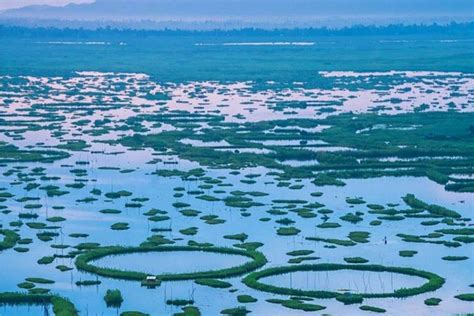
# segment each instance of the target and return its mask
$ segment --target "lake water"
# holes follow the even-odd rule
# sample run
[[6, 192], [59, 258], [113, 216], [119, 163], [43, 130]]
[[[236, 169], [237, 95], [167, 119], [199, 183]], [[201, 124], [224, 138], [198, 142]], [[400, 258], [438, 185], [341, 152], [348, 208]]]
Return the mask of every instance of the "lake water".
[[[49, 39], [29, 43], [11, 39], [0, 53], [0, 119], [0, 140], [17, 147], [21, 152], [9, 147], [1, 151], [0, 176], [0, 229], [15, 230], [23, 241], [0, 253], [0, 292], [19, 291], [18, 284], [33, 276], [54, 280], [52, 284], [36, 284], [70, 299], [83, 315], [111, 315], [135, 309], [153, 315], [172, 315], [182, 309], [165, 304], [168, 299], [192, 299], [203, 315], [217, 315], [224, 309], [239, 306], [237, 295], [251, 295], [259, 301], [246, 306], [256, 315], [298, 315], [302, 312], [266, 302], [267, 298], [289, 298], [251, 289], [241, 282], [243, 275], [222, 280], [232, 284], [232, 291], [199, 285], [192, 281], [166, 282], [155, 289], [142, 288], [139, 282], [111, 279], [79, 271], [68, 254], [82, 244], [137, 246], [148, 239], [161, 238], [171, 245], [208, 243], [221, 247], [233, 247], [241, 242], [227, 237], [242, 233], [246, 242], [259, 242], [268, 262], [262, 269], [290, 265], [291, 251], [310, 250], [320, 259], [304, 263], [345, 263], [344, 258], [361, 256], [373, 264], [414, 268], [438, 274], [447, 280], [440, 290], [402, 299], [365, 299], [364, 304], [386, 308], [388, 315], [437, 315], [460, 314], [472, 311], [472, 303], [456, 299], [454, 295], [473, 292], [474, 250], [471, 243], [460, 242], [453, 248], [442, 244], [405, 242], [399, 234], [418, 235], [429, 241], [455, 241], [459, 235], [445, 233], [438, 236], [437, 230], [471, 228], [474, 205], [473, 193], [449, 191], [438, 174], [448, 176], [448, 182], [473, 180], [472, 160], [474, 156], [468, 127], [474, 107], [474, 75], [460, 53], [473, 43], [448, 43], [436, 53], [446, 57], [459, 56], [451, 64], [464, 71], [449, 71], [437, 54], [429, 71], [416, 62], [403, 63], [392, 50], [399, 49], [399, 44], [361, 40], [360, 47], [344, 50], [347, 59], [333, 60], [345, 44], [291, 39], [213, 41], [209, 38], [184, 40], [174, 43], [175, 53], [154, 38], [142, 48], [142, 40], [128, 40], [126, 45], [105, 45], [109, 40], [70, 40], [76, 44], [59, 44]], [[261, 279], [268, 284], [302, 289], [378, 293], [422, 285], [425, 279], [393, 273], [346, 271], [299, 272]], [[195, 272], [234, 267], [249, 261], [248, 257], [195, 251], [112, 255], [93, 262], [98, 266], [156, 274]], [[410, 216], [411, 209], [402, 198], [410, 193], [426, 203], [438, 205], [460, 213], [461, 219], [432, 218], [425, 209], [420, 217]], [[315, 304], [325, 305], [328, 315], [366, 315], [355, 305], [346, 306], [334, 300], [313, 300]], [[0, 315], [44, 315], [43, 307], [0, 307]], [[119, 310], [107, 308], [103, 299], [107, 289], [120, 289], [125, 300]], [[322, 241], [310, 241], [308, 237], [349, 242], [350, 232], [369, 232], [368, 240], [348, 246]], [[426, 41], [408, 44], [402, 52], [405, 57], [426, 52]], [[362, 66], [372, 65], [374, 56], [365, 56], [375, 44], [386, 53], [371, 72]], [[42, 162], [34, 155], [49, 149], [70, 156]], [[346, 185], [320, 184], [314, 181], [324, 170]], [[456, 123], [436, 126], [428, 123], [441, 113]], [[351, 177], [370, 160], [379, 162], [363, 176]], [[423, 300], [436, 296], [443, 300], [439, 307], [427, 307]], [[297, 234], [289, 236], [278, 234], [282, 227], [296, 227]], [[76, 281], [101, 280], [98, 286], [78, 287]], [[464, 261], [443, 261], [444, 256], [468, 256]], [[355, 224], [344, 219], [349, 212], [362, 218]], [[128, 223], [128, 230], [111, 230], [115, 223]], [[418, 252], [412, 258], [398, 255], [404, 249]], [[445, 147], [446, 153], [430, 156], [428, 151]], [[399, 214], [401, 218], [387, 217], [373, 209]], [[340, 224], [338, 228], [317, 228], [325, 222]], [[131, 59], [120, 70], [118, 56]], [[55, 256], [52, 263], [40, 264], [44, 256]], [[388, 122], [372, 124], [373, 115]], [[120, 210], [118, 214], [103, 214], [104, 209]], [[182, 233], [191, 226], [196, 228], [195, 234]], [[248, 56], [262, 56], [256, 65]], [[276, 70], [275, 60], [288, 66]], [[38, 63], [38, 54], [51, 57]], [[69, 55], [70, 63], [56, 60]], [[59, 264], [72, 269], [61, 273]], [[356, 198], [364, 200], [358, 204], [347, 202]], [[45, 233], [54, 233], [50, 241], [44, 238]], [[431, 43], [430, 52], [442, 43]], [[418, 173], [399, 173], [417, 168]], [[341, 132], [340, 136], [331, 134], [331, 129]], [[92, 53], [85, 63], [84, 52]], [[123, 192], [121, 198], [109, 193]], [[363, 156], [373, 149], [372, 157]], [[55, 55], [44, 50], [54, 48]], [[409, 157], [399, 157], [399, 150]]]

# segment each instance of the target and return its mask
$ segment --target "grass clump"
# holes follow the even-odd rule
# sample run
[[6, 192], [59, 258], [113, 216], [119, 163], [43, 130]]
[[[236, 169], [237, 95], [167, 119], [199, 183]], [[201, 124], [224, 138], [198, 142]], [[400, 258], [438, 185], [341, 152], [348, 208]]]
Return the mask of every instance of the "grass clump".
[[198, 228], [196, 227], [188, 227], [190, 228], [183, 229], [179, 231], [181, 234], [191, 236], [196, 235], [198, 232]]
[[340, 219], [351, 223], [354, 224], [355, 224], [363, 220], [364, 219], [360, 216], [356, 214], [352, 213], [348, 213], [343, 216], [340, 217]]
[[201, 314], [198, 308], [194, 306], [186, 306], [182, 308], [182, 312], [176, 313], [172, 316], [201, 316]]
[[216, 288], [229, 288], [233, 285], [227, 282], [215, 279], [199, 279], [195, 281], [195, 283], [201, 285]]
[[412, 257], [418, 253], [417, 251], [409, 250], [403, 250], [399, 251], [399, 256], [402, 257]]
[[80, 280], [82, 281], [77, 281], [75, 282], [76, 286], [89, 286], [100, 285], [101, 283], [101, 281], [99, 280]]
[[114, 209], [103, 209], [99, 211], [100, 213], [105, 214], [120, 214], [121, 212], [120, 210]]
[[370, 234], [369, 232], [361, 231], [354, 231], [349, 233], [348, 237], [351, 241], [359, 243], [368, 243], [369, 241]]
[[244, 307], [237, 307], [235, 308], [230, 308], [222, 310], [220, 313], [224, 315], [237, 316], [244, 316], [250, 313], [251, 312]]
[[54, 261], [55, 257], [53, 256], [47, 256], [40, 258], [37, 262], [38, 264], [45, 265], [50, 264]]
[[429, 298], [424, 300], [425, 305], [431, 306], [435, 306], [439, 305], [439, 304], [442, 300], [439, 298]]
[[430, 214], [444, 217], [461, 218], [460, 214], [452, 210], [450, 210], [444, 207], [432, 204], [431, 205], [424, 202], [416, 198], [415, 195], [411, 194], [407, 194], [403, 199], [406, 204], [415, 209], [422, 209], [428, 211]]
[[3, 240], [0, 243], [0, 251], [6, 250], [14, 247], [20, 239], [20, 236], [15, 232], [11, 230], [0, 230], [0, 235], [4, 236]]
[[332, 238], [328, 238], [312, 237], [306, 237], [307, 240], [314, 241], [318, 241], [327, 243], [335, 245], [344, 246], [355, 246], [356, 244], [356, 243], [350, 240], [344, 240]]
[[454, 297], [460, 300], [472, 302], [474, 301], [474, 293], [468, 293], [464, 294], [457, 295]]
[[168, 305], [179, 306], [183, 306], [195, 304], [193, 300], [179, 299], [175, 299], [173, 300], [167, 300], [166, 303]]
[[32, 293], [27, 294], [18, 292], [5, 292], [0, 294], [0, 304], [13, 305], [38, 305], [51, 304], [53, 308], [54, 315], [59, 316], [78, 316], [79, 314], [77, 310], [73, 304], [68, 300], [62, 297], [54, 295], [46, 294], [30, 294]]
[[104, 297], [104, 301], [106, 302], [107, 307], [113, 307], [118, 308], [122, 305], [123, 301], [123, 298], [121, 293], [120, 290], [116, 289], [108, 289]]
[[277, 229], [277, 234], [281, 236], [292, 236], [296, 235], [300, 232], [302, 231], [297, 228], [293, 227], [281, 227]]
[[304, 256], [309, 255], [315, 252], [312, 250], [295, 250], [293, 251], [287, 252], [286, 254], [290, 256]]
[[355, 264], [361, 264], [369, 262], [370, 261], [366, 259], [361, 257], [348, 257], [344, 258], [344, 261], [348, 263]]
[[123, 312], [119, 315], [122, 316], [149, 316], [149, 314], [144, 313], [136, 311], [125, 311], [127, 312]]
[[254, 303], [258, 301], [257, 299], [249, 295], [238, 295], [237, 298], [238, 302], [241, 303]]
[[36, 277], [28, 277], [30, 278], [26, 278], [25, 281], [38, 284], [53, 284], [56, 282], [54, 281], [49, 279]]
[[341, 225], [337, 223], [331, 222], [326, 222], [322, 223], [316, 226], [319, 228], [325, 229], [328, 228], [337, 228], [341, 227]]
[[304, 256], [302, 257], [298, 257], [292, 258], [288, 260], [288, 263], [293, 264], [298, 264], [305, 261], [310, 261], [319, 260], [320, 258], [321, 257], [311, 256]]
[[373, 306], [365, 305], [363, 305], [359, 307], [360, 310], [373, 312], [378, 313], [385, 313], [386, 311], [385, 309]]
[[225, 235], [224, 238], [227, 239], [233, 240], [237, 240], [243, 243], [248, 237], [248, 235], [244, 233], [240, 233], [240, 234], [229, 235]]
[[363, 302], [363, 296], [360, 294], [356, 294], [347, 292], [347, 293], [337, 295], [336, 298], [336, 300], [341, 302], [345, 305], [355, 304], [359, 304]]
[[442, 260], [449, 261], [461, 261], [469, 259], [469, 257], [465, 256], [446, 256], [442, 257]]
[[324, 310], [326, 307], [319, 305], [314, 304], [306, 303], [301, 300], [293, 299], [286, 300], [280, 299], [268, 299], [267, 302], [277, 304], [279, 304], [285, 307], [290, 309], [299, 310], [307, 312], [314, 312], [322, 310]]

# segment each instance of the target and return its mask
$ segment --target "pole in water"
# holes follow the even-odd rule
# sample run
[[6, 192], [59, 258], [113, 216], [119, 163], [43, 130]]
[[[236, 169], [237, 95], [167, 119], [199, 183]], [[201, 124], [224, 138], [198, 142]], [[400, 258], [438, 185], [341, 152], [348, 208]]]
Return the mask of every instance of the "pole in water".
[[47, 305], [45, 305], [47, 304], [43, 305], [44, 309], [44, 314], [45, 316], [49, 316], [49, 311]]

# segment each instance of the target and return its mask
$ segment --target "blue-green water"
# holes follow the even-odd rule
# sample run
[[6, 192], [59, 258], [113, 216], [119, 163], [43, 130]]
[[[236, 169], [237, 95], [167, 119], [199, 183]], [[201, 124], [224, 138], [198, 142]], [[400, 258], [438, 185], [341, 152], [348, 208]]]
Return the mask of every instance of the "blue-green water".
[[[231, 289], [212, 288], [189, 281], [165, 282], [155, 289], [145, 289], [139, 282], [111, 279], [76, 270], [74, 258], [62, 258], [82, 242], [135, 247], [156, 234], [173, 244], [186, 246], [190, 241], [232, 247], [241, 242], [227, 236], [244, 233], [246, 242], [259, 242], [268, 262], [263, 268], [292, 265], [290, 251], [308, 249], [316, 259], [304, 263], [345, 263], [346, 257], [363, 257], [373, 264], [414, 268], [440, 274], [447, 282], [437, 291], [401, 299], [393, 298], [364, 299], [364, 304], [385, 308], [388, 315], [435, 315], [460, 314], [472, 311], [472, 303], [459, 300], [454, 295], [473, 292], [473, 243], [459, 241], [455, 246], [403, 241], [399, 234], [425, 235], [428, 240], [453, 241], [457, 234], [430, 235], [441, 229], [472, 228], [473, 193], [448, 191], [445, 185], [459, 179], [472, 179], [472, 134], [464, 125], [474, 110], [474, 41], [467, 35], [306, 36], [271, 33], [260, 35], [173, 34], [169, 35], [106, 34], [94, 33], [79, 36], [67, 34], [60, 37], [46, 34], [0, 37], [0, 140], [24, 150], [58, 150], [71, 155], [52, 162], [18, 162], [15, 151], [2, 149], [0, 188], [12, 195], [2, 195], [0, 222], [2, 229], [15, 230], [22, 239], [32, 238], [30, 244], [16, 245], [30, 250], [10, 249], [0, 252], [0, 292], [13, 292], [27, 277], [42, 277], [56, 281], [51, 285], [38, 285], [70, 299], [83, 315], [112, 315], [133, 309], [153, 315], [171, 315], [182, 310], [165, 303], [169, 299], [192, 299], [203, 315], [217, 315], [224, 309], [245, 305], [237, 301], [237, 295], [248, 294], [259, 300], [245, 306], [255, 315], [299, 315], [304, 313], [265, 301], [272, 298], [290, 298], [248, 288], [238, 276], [222, 280], [231, 283]], [[96, 260], [98, 266], [151, 273], [201, 271], [231, 267], [246, 262], [248, 258], [193, 252], [133, 254]], [[271, 284], [296, 288], [377, 292], [421, 285], [420, 278], [379, 273], [289, 274], [268, 278]], [[417, 168], [415, 173], [370, 174], [366, 177], [343, 177], [344, 186], [320, 185], [312, 181], [329, 162], [341, 162], [340, 169], [349, 172], [375, 160], [396, 171]], [[430, 216], [424, 208], [420, 217], [408, 216], [411, 209], [401, 198], [410, 192], [423, 201], [457, 211], [462, 219]], [[326, 119], [329, 115], [354, 117], [347, 124], [355, 131], [347, 137], [354, 143], [332, 144], [323, 131], [345, 127]], [[345, 305], [333, 299], [314, 299], [312, 303], [326, 306], [325, 313], [337, 315], [369, 315], [354, 305]], [[305, 239], [309, 237], [346, 240], [351, 232], [370, 232], [368, 240], [347, 247]], [[422, 111], [403, 123], [363, 124], [369, 113], [400, 117]], [[125, 300], [119, 309], [107, 308], [103, 299], [106, 289], [120, 289]], [[0, 315], [37, 315], [44, 312], [44, 307], [0, 307]], [[221, 166], [205, 155], [223, 152], [230, 163], [248, 162], [247, 167]], [[380, 204], [384, 210], [404, 215], [398, 220], [384, 219], [368, 205]], [[426, 118], [440, 113], [453, 121], [438, 128], [427, 124]], [[449, 145], [442, 154], [416, 150], [427, 142], [437, 151], [437, 140]], [[234, 206], [225, 199], [243, 195], [259, 205]], [[357, 137], [375, 136], [379, 152], [364, 156], [374, 145], [358, 141]], [[149, 134], [157, 137], [139, 146], [124, 137], [136, 134], [139, 140]], [[289, 225], [300, 230], [295, 236], [282, 236], [278, 230]], [[439, 307], [425, 306], [424, 299], [437, 296], [443, 300]], [[341, 218], [348, 213], [360, 214], [361, 220], [354, 224]], [[100, 286], [79, 287], [76, 281], [100, 280]], [[38, 234], [49, 230], [58, 234], [49, 241], [40, 240]], [[129, 223], [129, 230], [111, 230], [113, 223]], [[130, 194], [116, 199], [105, 194], [125, 190]], [[181, 174], [195, 168], [202, 168], [202, 175], [188, 176]], [[39, 258], [57, 255], [50, 264], [38, 264]], [[153, 221], [149, 211], [161, 211], [162, 221]], [[444, 256], [467, 256], [465, 261], [446, 261]], [[418, 251], [414, 257], [399, 256], [401, 250]], [[325, 222], [339, 223], [339, 228], [319, 228]], [[189, 217], [177, 203], [198, 213]], [[400, 140], [383, 138], [397, 130]], [[117, 209], [120, 214], [103, 214], [103, 209]], [[68, 193], [54, 196], [51, 186]], [[56, 227], [35, 229], [34, 222]], [[205, 219], [207, 214], [222, 220], [216, 223]], [[71, 267], [71, 271], [59, 272], [57, 265]], [[350, 198], [363, 198], [360, 204], [349, 203]], [[81, 140], [77, 148], [70, 146], [70, 140]], [[420, 138], [420, 145], [403, 135]], [[422, 171], [437, 171], [428, 178]], [[298, 173], [286, 166], [301, 167]], [[86, 234], [76, 239], [73, 233]], [[173, 176], [159, 173], [168, 170]]]

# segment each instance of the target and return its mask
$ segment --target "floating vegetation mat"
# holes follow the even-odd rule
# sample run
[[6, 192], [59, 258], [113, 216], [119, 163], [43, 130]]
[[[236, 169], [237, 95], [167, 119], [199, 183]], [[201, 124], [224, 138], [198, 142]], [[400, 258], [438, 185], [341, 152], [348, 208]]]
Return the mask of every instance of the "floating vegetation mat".
[[46, 313], [64, 316], [93, 314], [144, 315], [238, 315], [252, 314], [299, 315], [303, 313], [352, 314], [380, 313], [401, 314], [464, 314], [472, 311], [474, 230], [472, 220], [474, 205], [474, 77], [471, 73], [408, 71], [361, 73], [346, 71], [314, 73], [315, 81], [286, 83], [251, 81], [205, 81], [165, 82], [143, 73], [78, 71], [57, 76], [0, 75], [0, 280], [0, 303], [8, 314], [23, 315]]

